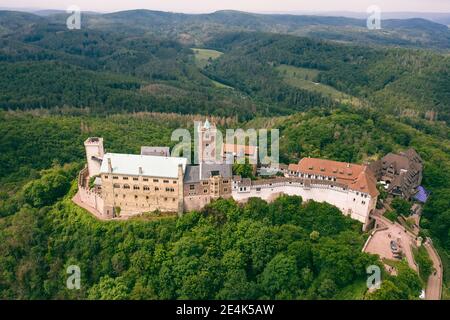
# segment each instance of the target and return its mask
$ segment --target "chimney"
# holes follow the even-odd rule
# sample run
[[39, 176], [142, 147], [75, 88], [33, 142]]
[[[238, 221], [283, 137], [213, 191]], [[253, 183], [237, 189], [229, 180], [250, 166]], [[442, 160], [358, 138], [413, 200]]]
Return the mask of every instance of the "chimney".
[[183, 178], [183, 166], [182, 164], [178, 164], [178, 174], [179, 178], [183, 179], [181, 178]]
[[112, 173], [113, 169], [112, 171], [112, 165], [111, 158], [108, 158], [108, 172], [111, 173]]
[[143, 170], [142, 167], [139, 167], [139, 175], [142, 175], [143, 174]]

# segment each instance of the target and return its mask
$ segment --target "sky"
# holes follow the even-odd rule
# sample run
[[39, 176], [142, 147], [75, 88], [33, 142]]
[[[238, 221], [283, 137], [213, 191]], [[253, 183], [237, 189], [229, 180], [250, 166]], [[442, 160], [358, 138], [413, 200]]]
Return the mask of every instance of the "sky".
[[82, 11], [91, 11], [108, 12], [132, 9], [147, 9], [176, 12], [197, 13], [211, 12], [219, 10], [231, 9], [252, 12], [278, 12], [301, 11], [323, 12], [338, 11], [366, 12], [366, 9], [372, 5], [377, 5], [383, 12], [445, 12], [450, 13], [450, 0], [196, 0], [75, 0], [0, 0], [0, 7], [19, 8], [56, 9], [60, 9], [64, 10], [73, 4], [80, 7]]

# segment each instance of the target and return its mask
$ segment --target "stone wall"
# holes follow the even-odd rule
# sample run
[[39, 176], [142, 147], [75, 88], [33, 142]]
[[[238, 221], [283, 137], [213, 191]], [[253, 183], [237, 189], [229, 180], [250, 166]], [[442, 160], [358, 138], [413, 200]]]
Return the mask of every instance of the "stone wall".
[[80, 186], [79, 185], [78, 192], [81, 201], [85, 204], [95, 209], [102, 216], [107, 217], [106, 213], [104, 209], [104, 202], [100, 195], [94, 192]]
[[326, 202], [336, 206], [343, 214], [348, 215], [352, 218], [361, 222], [364, 224], [368, 223], [369, 213], [375, 208], [376, 200], [369, 197], [365, 197], [355, 191], [342, 189], [337, 187], [324, 184], [311, 184], [308, 188], [299, 183], [280, 183], [269, 185], [253, 185], [247, 188], [247, 190], [242, 192], [238, 189], [233, 191], [232, 195], [235, 200], [240, 202], [245, 201], [252, 197], [260, 198], [269, 202], [273, 201], [276, 197], [283, 194], [301, 196], [304, 201], [313, 200], [319, 202]]

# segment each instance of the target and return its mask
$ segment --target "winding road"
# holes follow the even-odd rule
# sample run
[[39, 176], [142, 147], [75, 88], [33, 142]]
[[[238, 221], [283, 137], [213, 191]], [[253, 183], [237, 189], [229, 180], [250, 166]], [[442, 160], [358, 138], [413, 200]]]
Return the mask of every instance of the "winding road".
[[441, 261], [436, 251], [432, 245], [427, 240], [424, 245], [433, 263], [435, 270], [431, 275], [428, 280], [426, 291], [426, 300], [441, 300], [442, 287], [443, 273]]

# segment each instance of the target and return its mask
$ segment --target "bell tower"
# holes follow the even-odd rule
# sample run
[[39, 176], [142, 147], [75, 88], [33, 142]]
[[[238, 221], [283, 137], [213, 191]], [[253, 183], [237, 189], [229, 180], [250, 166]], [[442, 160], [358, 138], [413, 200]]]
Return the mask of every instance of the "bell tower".
[[198, 139], [198, 160], [199, 164], [206, 163], [217, 163], [220, 159], [217, 158], [218, 150], [217, 129], [215, 125], [216, 124], [212, 124], [207, 120], [203, 123], [200, 122], [197, 129]]

